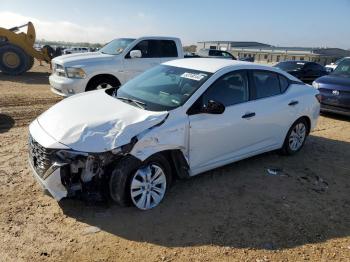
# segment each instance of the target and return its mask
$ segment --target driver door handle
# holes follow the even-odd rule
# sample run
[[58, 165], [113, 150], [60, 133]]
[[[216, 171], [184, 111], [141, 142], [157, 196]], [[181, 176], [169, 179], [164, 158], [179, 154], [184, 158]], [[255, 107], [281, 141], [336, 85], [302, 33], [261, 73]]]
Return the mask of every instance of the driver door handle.
[[255, 112], [248, 112], [250, 113], [246, 113], [246, 114], [242, 116], [242, 118], [247, 119], [254, 117], [256, 115]]

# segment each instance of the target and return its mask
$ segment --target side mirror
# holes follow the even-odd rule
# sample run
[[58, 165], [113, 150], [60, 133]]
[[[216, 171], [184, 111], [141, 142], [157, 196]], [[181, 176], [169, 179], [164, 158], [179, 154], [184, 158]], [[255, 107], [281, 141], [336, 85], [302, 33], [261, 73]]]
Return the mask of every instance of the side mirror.
[[207, 104], [203, 106], [202, 111], [203, 113], [214, 114], [222, 114], [225, 110], [225, 106], [221, 103], [217, 101], [211, 100], [209, 100]]
[[141, 58], [142, 56], [142, 54], [140, 50], [133, 50], [131, 51], [130, 52], [130, 58]]

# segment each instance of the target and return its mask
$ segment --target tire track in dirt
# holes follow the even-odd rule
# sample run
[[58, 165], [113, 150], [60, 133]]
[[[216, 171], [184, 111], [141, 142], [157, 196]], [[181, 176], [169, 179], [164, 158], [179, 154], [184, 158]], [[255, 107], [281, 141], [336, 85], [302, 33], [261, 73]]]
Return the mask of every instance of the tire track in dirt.
[[[56, 103], [62, 100], [62, 98], [57, 96], [47, 97], [42, 97], [43, 94], [39, 93], [38, 97], [31, 94], [28, 96], [24, 96], [23, 94], [15, 95], [4, 95], [0, 100], [0, 114], [6, 115], [14, 120], [14, 127], [21, 127], [27, 125], [43, 112]], [[0, 133], [3, 128], [0, 122]], [[3, 124], [6, 126], [6, 123]]]
[[12, 96], [14, 97], [8, 96], [9, 97], [4, 96], [1, 100], [0, 104], [1, 108], [15, 107], [22, 106], [34, 106], [47, 105], [51, 105], [56, 103], [62, 99], [54, 97], [52, 98], [36, 98], [26, 97], [22, 97]]

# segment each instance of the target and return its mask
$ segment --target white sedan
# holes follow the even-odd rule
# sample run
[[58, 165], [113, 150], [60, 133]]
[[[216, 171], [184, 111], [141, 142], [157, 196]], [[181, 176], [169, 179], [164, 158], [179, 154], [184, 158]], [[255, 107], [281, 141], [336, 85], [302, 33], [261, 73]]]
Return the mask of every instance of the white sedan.
[[176, 60], [154, 67], [118, 88], [94, 91], [74, 96], [60, 102], [38, 117], [30, 126], [30, 141], [29, 146], [30, 164], [37, 180], [58, 200], [95, 190], [108, 194], [111, 199], [122, 205], [132, 204], [143, 211], [157, 206], [163, 199], [174, 177], [185, 178], [246, 158], [269, 151], [278, 149], [285, 154], [294, 154], [302, 148], [309, 133], [315, 127], [320, 111], [319, 94], [317, 90], [279, 69], [245, 62], [220, 59], [206, 59], [196, 58]]

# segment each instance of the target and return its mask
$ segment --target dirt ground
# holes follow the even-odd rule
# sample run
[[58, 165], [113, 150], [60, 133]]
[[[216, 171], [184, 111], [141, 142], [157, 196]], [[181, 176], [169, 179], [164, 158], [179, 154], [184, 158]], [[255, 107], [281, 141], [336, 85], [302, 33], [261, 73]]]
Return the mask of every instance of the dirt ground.
[[[42, 112], [61, 99], [49, 90], [48, 77], [48, 68], [36, 64], [32, 71], [18, 77], [11, 77], [0, 74], [0, 261], [212, 261], [350, 261], [350, 118], [331, 115], [321, 115], [318, 126], [308, 139], [303, 150], [295, 156], [287, 157], [272, 153], [265, 154], [229, 165], [185, 181], [176, 181], [163, 203], [156, 209], [146, 212], [139, 211], [134, 208], [123, 208], [109, 204], [88, 203], [77, 200], [65, 200], [58, 203], [49, 196], [43, 194], [41, 188], [32, 176], [27, 163], [27, 136], [29, 123]], [[268, 175], [266, 168], [281, 168], [278, 176]]]

